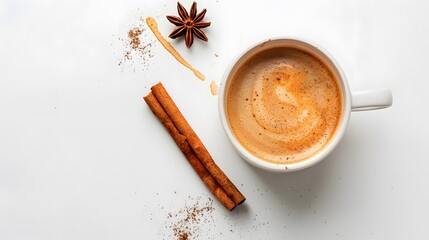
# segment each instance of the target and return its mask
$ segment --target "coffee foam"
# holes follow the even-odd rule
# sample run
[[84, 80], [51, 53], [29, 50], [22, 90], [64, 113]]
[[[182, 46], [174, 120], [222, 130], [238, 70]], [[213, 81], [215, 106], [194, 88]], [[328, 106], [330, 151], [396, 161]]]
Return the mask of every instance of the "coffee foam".
[[245, 61], [232, 73], [226, 101], [227, 113], [230, 126], [239, 142], [250, 152], [260, 158], [273, 163], [289, 163], [301, 161], [311, 156], [321, 149], [328, 143], [335, 132], [341, 116], [342, 108], [342, 100], [340, 88], [332, 72], [317, 58], [307, 53], [297, 49], [286, 47], [279, 47], [266, 50], [255, 55]]

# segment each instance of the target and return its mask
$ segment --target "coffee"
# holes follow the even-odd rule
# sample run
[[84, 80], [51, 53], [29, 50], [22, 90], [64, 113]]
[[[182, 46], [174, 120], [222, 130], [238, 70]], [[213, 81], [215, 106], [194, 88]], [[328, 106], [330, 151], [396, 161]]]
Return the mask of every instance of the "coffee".
[[279, 164], [299, 162], [310, 157], [322, 149], [327, 145], [335, 133], [340, 121], [342, 113], [342, 94], [336, 78], [329, 68], [316, 57], [304, 51], [291, 47], [275, 47], [255, 54], [242, 61], [229, 76], [230, 80], [226, 95], [226, 109], [230, 127], [238, 141], [252, 154], [266, 161]]

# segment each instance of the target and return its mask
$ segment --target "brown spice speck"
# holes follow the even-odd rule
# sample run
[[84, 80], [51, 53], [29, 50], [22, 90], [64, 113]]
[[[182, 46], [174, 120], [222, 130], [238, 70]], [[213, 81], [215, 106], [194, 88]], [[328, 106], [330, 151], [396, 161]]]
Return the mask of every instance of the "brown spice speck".
[[208, 198], [208, 201], [202, 201], [201, 197], [195, 199], [190, 196], [189, 195], [188, 200], [194, 202], [194, 204], [187, 204], [177, 212], [171, 212], [167, 214], [167, 218], [170, 223], [167, 227], [172, 230], [172, 235], [174, 239], [182, 240], [186, 240], [196, 238], [197, 240], [201, 231], [201, 226], [212, 222], [213, 220], [210, 214], [212, 213], [214, 209], [213, 205], [214, 201], [210, 198]]
[[[140, 24], [136, 26], [129, 29], [127, 33], [127, 37], [123, 38], [119, 37], [118, 39], [123, 42], [125, 49], [123, 55], [119, 61], [118, 66], [122, 66], [127, 62], [134, 63], [138, 63], [143, 65], [144, 70], [148, 68], [150, 62], [149, 58], [150, 59], [154, 56], [151, 49], [154, 42], [153, 40], [148, 40], [146, 33], [146, 30], [143, 24]], [[140, 16], [140, 22], [142, 19]]]
[[143, 33], [144, 29], [136, 28], [134, 28], [130, 30], [129, 29], [128, 36], [130, 40], [130, 45], [132, 48], [133, 49], [138, 49], [140, 46], [140, 41], [139, 36]]

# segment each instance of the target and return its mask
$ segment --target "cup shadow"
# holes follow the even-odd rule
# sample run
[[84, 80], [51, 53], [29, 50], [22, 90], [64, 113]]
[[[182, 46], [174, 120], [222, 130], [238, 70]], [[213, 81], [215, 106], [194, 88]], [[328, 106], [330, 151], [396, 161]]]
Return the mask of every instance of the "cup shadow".
[[324, 167], [325, 163], [323, 162], [304, 170], [284, 174], [278, 173], [270, 173], [263, 170], [253, 168], [254, 176], [259, 178], [260, 182], [264, 185], [260, 187], [273, 192], [273, 196], [277, 198], [283, 204], [290, 208], [298, 211], [309, 208], [311, 203], [316, 200], [322, 188], [326, 187], [326, 176], [329, 172], [328, 168]]
[[348, 160], [343, 157], [353, 153], [353, 148], [359, 141], [354, 133], [346, 131], [342, 140], [334, 151], [324, 160], [313, 166], [299, 171], [287, 173], [273, 173], [253, 167], [249, 168], [254, 178], [258, 178], [259, 182], [263, 185], [260, 187], [273, 193], [272, 196], [285, 207], [285, 212], [303, 212], [307, 211], [312, 213], [318, 209], [310, 209], [330, 192], [331, 192], [335, 182], [341, 174], [339, 171], [345, 164], [348, 164]]

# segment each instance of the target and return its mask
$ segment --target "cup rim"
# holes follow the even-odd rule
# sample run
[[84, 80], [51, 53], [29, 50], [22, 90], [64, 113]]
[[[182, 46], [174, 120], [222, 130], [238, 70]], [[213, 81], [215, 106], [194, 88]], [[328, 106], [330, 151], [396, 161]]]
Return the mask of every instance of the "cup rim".
[[[222, 126], [228, 138], [243, 159], [254, 166], [258, 167], [265, 170], [277, 172], [288, 172], [300, 170], [311, 166], [326, 158], [335, 148], [341, 140], [347, 127], [349, 121], [351, 110], [351, 94], [347, 79], [341, 67], [334, 57], [325, 49], [318, 44], [303, 38], [288, 36], [277, 36], [255, 42], [242, 50], [233, 58], [224, 72], [220, 85], [219, 92], [218, 108]], [[343, 102], [343, 109], [340, 123], [334, 135], [328, 144], [322, 149], [308, 158], [294, 163], [289, 163], [279, 164], [266, 161], [250, 153], [235, 137], [229, 125], [225, 107], [225, 98], [227, 82], [230, 74], [240, 59], [252, 50], [261, 45], [271, 41], [294, 41], [312, 47], [326, 57], [326, 61], [330, 62], [338, 74], [337, 78], [341, 87]]]

